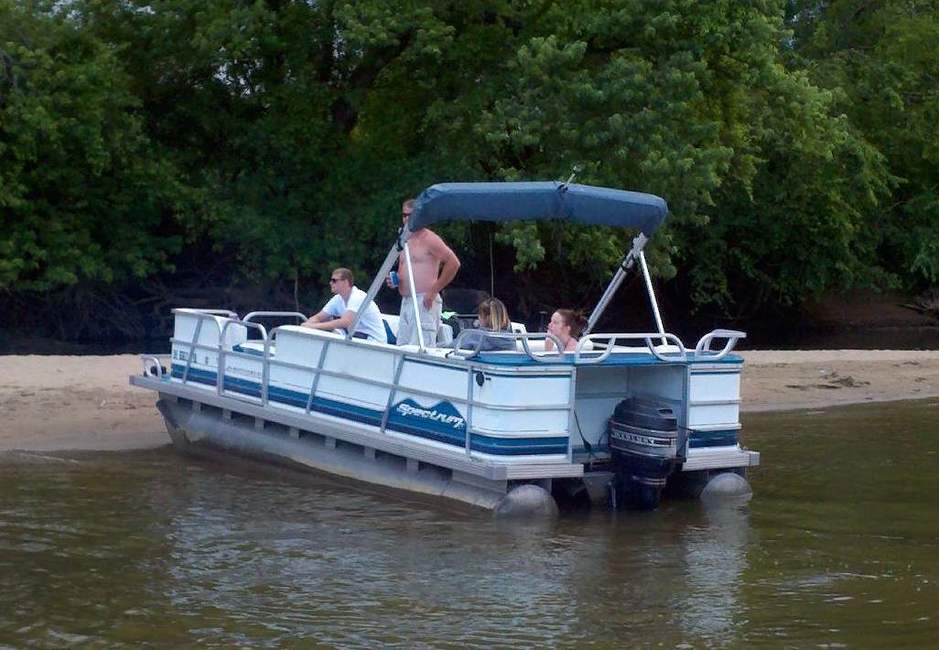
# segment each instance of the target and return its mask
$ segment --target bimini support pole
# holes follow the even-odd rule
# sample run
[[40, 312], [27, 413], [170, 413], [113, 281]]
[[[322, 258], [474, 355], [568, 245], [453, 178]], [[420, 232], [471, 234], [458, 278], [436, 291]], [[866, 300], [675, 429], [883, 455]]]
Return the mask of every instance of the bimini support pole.
[[397, 262], [398, 256], [410, 234], [407, 230], [399, 233], [399, 238], [391, 248], [370, 286], [365, 299], [364, 299], [347, 331], [346, 336], [347, 341], [353, 337], [357, 325], [362, 315], [369, 305], [374, 301], [375, 297], [380, 289], [393, 266]]
[[644, 257], [644, 253], [641, 250], [638, 255], [641, 269], [642, 271], [658, 331], [663, 336], [662, 341], [662, 345], [666, 345], [665, 332], [662, 320], [660, 314], [647, 265]]
[[637, 256], [641, 254], [641, 250], [649, 239], [640, 233], [633, 241], [632, 247], [622, 261], [618, 270], [614, 275], [590, 316], [587, 325], [582, 334], [582, 336], [590, 333], [612, 299], [625, 277], [630, 268], [632, 267]]
[[425, 345], [423, 337], [422, 325], [420, 317], [420, 312], [413, 274], [412, 263], [408, 243], [404, 242], [404, 252], [408, 277], [410, 295], [414, 312], [414, 317], [416, 320], [416, 326], [418, 337], [419, 348], [421, 352], [425, 352]]

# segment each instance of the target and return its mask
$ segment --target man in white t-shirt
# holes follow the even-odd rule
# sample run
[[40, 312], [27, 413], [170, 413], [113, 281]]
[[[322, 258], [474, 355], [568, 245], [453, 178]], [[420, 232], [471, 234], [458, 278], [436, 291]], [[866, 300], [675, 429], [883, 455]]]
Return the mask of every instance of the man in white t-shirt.
[[[337, 268], [331, 273], [330, 288], [334, 295], [326, 304], [321, 311], [308, 319], [302, 325], [309, 328], [323, 330], [346, 329], [351, 325], [359, 308], [368, 294], [354, 286], [352, 272], [346, 268]], [[387, 344], [387, 335], [378, 307], [372, 301], [362, 315], [356, 327], [353, 338], [365, 338]]]

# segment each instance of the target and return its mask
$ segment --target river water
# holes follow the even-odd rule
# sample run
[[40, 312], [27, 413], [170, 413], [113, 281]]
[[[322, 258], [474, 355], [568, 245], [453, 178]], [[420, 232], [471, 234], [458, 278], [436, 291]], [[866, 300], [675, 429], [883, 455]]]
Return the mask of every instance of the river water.
[[746, 443], [762, 452], [762, 466], [751, 475], [756, 497], [745, 506], [715, 508], [695, 501], [670, 501], [654, 513], [579, 512], [549, 524], [523, 525], [498, 521], [480, 512], [316, 478], [297, 478], [250, 466], [219, 465], [178, 456], [170, 448], [134, 453], [44, 455], [22, 453], [0, 454], [0, 647], [379, 647], [599, 646], [606, 647], [936, 648], [939, 627], [939, 400], [745, 416]]

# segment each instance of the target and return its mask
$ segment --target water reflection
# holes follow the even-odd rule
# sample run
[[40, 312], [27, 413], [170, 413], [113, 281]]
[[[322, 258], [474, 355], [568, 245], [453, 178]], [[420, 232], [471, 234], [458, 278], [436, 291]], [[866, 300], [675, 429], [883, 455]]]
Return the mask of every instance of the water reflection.
[[939, 589], [939, 479], [932, 467], [939, 432], [925, 404], [918, 412], [905, 407], [767, 416], [746, 421], [749, 442], [762, 450], [765, 466], [754, 475], [755, 499], [738, 507], [709, 507], [697, 502], [670, 501], [655, 513], [577, 513], [549, 523], [512, 523], [476, 511], [309, 477], [299, 480], [243, 467], [195, 462], [167, 450], [133, 454], [0, 455], [0, 647], [133, 646], [143, 643], [193, 647], [375, 646], [462, 647], [577, 645], [695, 647], [852, 645], [866, 647], [931, 647]]
[[702, 524], [687, 527], [681, 536], [681, 543], [685, 552], [687, 572], [687, 589], [677, 594], [675, 610], [681, 613], [676, 622], [693, 638], [700, 638], [715, 643], [728, 643], [740, 634], [737, 625], [741, 622], [740, 589], [747, 565], [747, 547], [751, 541], [747, 504], [710, 502], [701, 504]]

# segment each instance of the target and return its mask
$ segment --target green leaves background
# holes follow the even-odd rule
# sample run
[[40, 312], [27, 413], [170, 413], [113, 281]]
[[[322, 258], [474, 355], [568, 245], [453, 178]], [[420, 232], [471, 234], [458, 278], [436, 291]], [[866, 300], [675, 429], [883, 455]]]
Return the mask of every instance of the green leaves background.
[[[307, 301], [319, 300], [328, 268], [341, 264], [366, 274], [376, 267], [397, 228], [400, 202], [435, 181], [565, 179], [576, 166], [579, 182], [653, 192], [667, 198], [672, 214], [649, 254], [655, 274], [696, 307], [741, 316], [798, 304], [822, 292], [857, 286], [924, 288], [939, 280], [939, 11], [935, 2], [599, 1], [256, 0], [74, 0], [70, 3], [0, 0], [0, 290], [17, 295], [80, 285], [140, 286], [209, 255], [233, 283], [299, 283]], [[489, 288], [489, 236], [500, 259], [497, 291], [533, 310], [539, 301], [587, 306], [583, 285], [595, 286], [615, 266], [632, 233], [545, 224], [452, 226], [443, 231], [467, 261], [459, 279], [466, 286]], [[542, 287], [545, 299], [520, 296]]]

